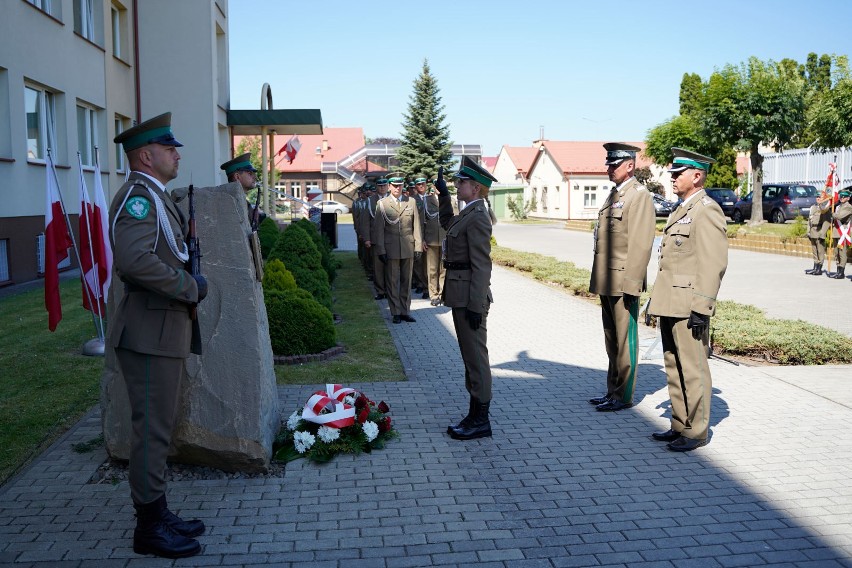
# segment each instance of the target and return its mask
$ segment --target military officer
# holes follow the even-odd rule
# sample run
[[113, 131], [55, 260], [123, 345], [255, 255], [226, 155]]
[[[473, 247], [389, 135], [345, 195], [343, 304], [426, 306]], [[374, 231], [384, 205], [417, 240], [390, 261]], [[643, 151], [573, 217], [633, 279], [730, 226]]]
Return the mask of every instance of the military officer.
[[422, 254], [422, 232], [419, 215], [414, 201], [402, 194], [404, 180], [399, 175], [389, 178], [390, 194], [377, 202], [377, 208], [373, 223], [372, 235], [379, 260], [387, 266], [385, 287], [393, 323], [410, 322], [417, 321], [410, 315], [411, 293], [411, 282], [413, 270], [413, 264]]
[[823, 272], [822, 268], [825, 257], [825, 237], [830, 226], [830, 217], [831, 197], [827, 194], [822, 194], [817, 200], [815, 204], [811, 206], [809, 213], [808, 226], [808, 237], [812, 246], [814, 264], [813, 268], [809, 270], [805, 270], [805, 274], [817, 275], [821, 275]]
[[655, 440], [667, 442], [668, 449], [681, 452], [690, 451], [707, 443], [710, 422], [712, 383], [708, 361], [708, 351], [710, 318], [715, 314], [716, 298], [728, 263], [728, 246], [725, 215], [717, 202], [705, 194], [703, 187], [712, 159], [685, 149], [673, 148], [674, 158], [670, 170], [675, 194], [684, 202], [668, 217], [659, 252], [659, 266], [648, 313], [659, 316], [668, 386], [671, 402], [671, 427], [666, 431], [651, 434]]
[[[251, 163], [251, 153], [245, 153], [230, 160], [220, 165], [220, 169], [224, 171], [227, 177], [228, 182], [238, 182], [241, 186], [246, 194], [257, 186], [257, 171]], [[248, 217], [254, 226], [255, 205], [246, 200]], [[258, 225], [268, 216], [258, 208], [258, 216], [257, 223]]]
[[174, 137], [170, 127], [171, 113], [165, 113], [128, 129], [115, 137], [114, 142], [122, 144], [132, 172], [117, 193], [110, 206], [111, 232], [115, 270], [125, 286], [125, 292], [114, 315], [108, 339], [109, 346], [114, 349], [126, 385], [132, 413], [132, 423], [129, 484], [137, 518], [133, 546], [134, 552], [173, 558], [191, 556], [200, 552], [200, 544], [192, 538], [205, 532], [204, 524], [198, 520], [184, 521], [167, 509], [165, 468], [184, 371], [184, 360], [189, 355], [193, 330], [191, 315], [195, 306], [206, 296], [207, 284], [203, 276], [192, 276], [186, 271], [188, 221], [166, 192], [164, 185], [177, 176], [180, 144]]
[[638, 360], [638, 324], [639, 296], [646, 288], [646, 272], [653, 244], [655, 225], [655, 211], [651, 194], [634, 176], [637, 147], [620, 143], [608, 143], [603, 145], [607, 153], [605, 162], [609, 178], [615, 185], [599, 211], [594, 237], [594, 257], [589, 291], [600, 296], [606, 350], [609, 360], [607, 379], [607, 390], [604, 396], [589, 399], [598, 411], [618, 411], [632, 406]]
[[[419, 258], [414, 264], [412, 284], [416, 294], [421, 294], [421, 299], [429, 299], [427, 287], [426, 264], [426, 254], [421, 254]], [[409, 196], [415, 202], [420, 219], [421, 229], [425, 232], [425, 219], [423, 202], [425, 197], [426, 181], [426, 177], [418, 177], [410, 182]], [[425, 250], [425, 240], [421, 238]], [[418, 183], [418, 180], [422, 180], [422, 184]]]
[[387, 268], [381, 258], [379, 258], [378, 248], [374, 246], [376, 242], [376, 237], [373, 233], [374, 229], [378, 201], [382, 199], [386, 196], [388, 187], [388, 179], [383, 177], [377, 180], [376, 185], [376, 193], [369, 198], [367, 208], [369, 216], [365, 215], [362, 224], [362, 233], [369, 236], [365, 237], [365, 246], [369, 251], [371, 256], [373, 269], [372, 273], [374, 286], [376, 293], [374, 299], [377, 300], [387, 299], [387, 293], [386, 283], [387, 277]]
[[357, 251], [357, 256], [363, 267], [364, 259], [364, 245], [360, 233], [359, 217], [363, 209], [364, 196], [366, 185], [366, 183], [357, 189], [356, 193], [356, 197], [353, 202], [351, 210], [354, 231], [356, 235]]
[[430, 298], [432, 306], [437, 306], [441, 304], [441, 293], [444, 283], [444, 270], [441, 258], [441, 244], [446, 234], [445, 230], [441, 227], [439, 217], [439, 206], [437, 197], [431, 193], [427, 194], [427, 181], [425, 177], [420, 177], [415, 180], [416, 191], [420, 196], [423, 204], [421, 216], [421, 223], [423, 227], [423, 244], [424, 254], [421, 260], [423, 265], [424, 278], [426, 285], [423, 298]]
[[837, 271], [826, 274], [829, 278], [842, 279], [845, 277], [845, 266], [847, 261], [848, 251], [850, 244], [850, 234], [852, 234], [852, 205], [850, 201], [850, 186], [838, 192], [839, 201], [834, 212], [834, 223], [832, 229], [832, 233], [836, 249]]
[[439, 216], [441, 225], [446, 231], [443, 260], [446, 274], [442, 297], [443, 304], [452, 309], [453, 322], [465, 368], [465, 385], [470, 397], [468, 414], [456, 425], [449, 426], [447, 432], [453, 439], [466, 440], [492, 436], [489, 416], [492, 393], [492, 381], [487, 344], [487, 316], [493, 299], [490, 288], [492, 265], [490, 257], [492, 225], [485, 202], [489, 189], [496, 178], [466, 155], [454, 177], [458, 198], [465, 202], [465, 207], [454, 216], [452, 201], [440, 167], [435, 186], [439, 193]]

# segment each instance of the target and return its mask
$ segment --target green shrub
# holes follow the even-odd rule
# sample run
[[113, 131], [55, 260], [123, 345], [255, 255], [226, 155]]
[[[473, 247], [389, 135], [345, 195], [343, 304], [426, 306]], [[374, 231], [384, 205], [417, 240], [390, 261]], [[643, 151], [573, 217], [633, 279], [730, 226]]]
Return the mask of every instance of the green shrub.
[[311, 293], [318, 302], [330, 310], [332, 306], [330, 283], [326, 272], [321, 265], [321, 256], [314, 242], [304, 229], [297, 224], [292, 224], [282, 232], [275, 247], [270, 254], [270, 260], [280, 259], [292, 274], [297, 285]]
[[273, 249], [280, 235], [280, 231], [276, 221], [269, 216], [260, 223], [258, 230], [258, 236], [261, 246], [261, 253], [263, 258], [267, 259], [270, 253]]
[[265, 297], [272, 349], [274, 354], [283, 356], [317, 353], [334, 346], [336, 339], [336, 331], [331, 312], [315, 300], [304, 290], [296, 289], [285, 291], [271, 290]]
[[295, 225], [300, 227], [311, 237], [320, 253], [321, 257], [321, 264], [323, 268], [327, 273], [329, 278], [329, 282], [334, 282], [336, 275], [336, 271], [340, 264], [333, 255], [333, 248], [327, 236], [323, 234], [321, 234], [316, 224], [307, 219], [301, 218]]
[[806, 219], [802, 216], [797, 216], [794, 221], [791, 225], [790, 230], [790, 236], [796, 238], [800, 237], [804, 237], [807, 233], [808, 229]]
[[272, 290], [277, 290], [284, 291], [298, 289], [295, 279], [291, 272], [287, 270], [283, 262], [278, 259], [273, 259], [265, 263], [262, 285], [265, 294]]

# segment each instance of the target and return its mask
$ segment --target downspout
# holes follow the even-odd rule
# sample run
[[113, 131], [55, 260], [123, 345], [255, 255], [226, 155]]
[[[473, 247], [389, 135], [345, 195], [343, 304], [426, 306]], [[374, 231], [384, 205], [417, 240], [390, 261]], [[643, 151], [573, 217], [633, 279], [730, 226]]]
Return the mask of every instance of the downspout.
[[139, 47], [138, 18], [138, 2], [141, 0], [133, 0], [133, 18], [134, 48], [134, 64], [136, 111], [136, 121], [137, 123], [141, 121], [141, 102], [140, 79]]

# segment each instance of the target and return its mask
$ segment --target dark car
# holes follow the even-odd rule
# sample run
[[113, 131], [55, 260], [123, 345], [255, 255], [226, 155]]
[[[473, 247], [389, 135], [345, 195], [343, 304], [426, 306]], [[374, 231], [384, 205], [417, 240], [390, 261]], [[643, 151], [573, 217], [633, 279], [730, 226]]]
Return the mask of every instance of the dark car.
[[705, 188], [706, 194], [718, 203], [726, 216], [731, 216], [733, 210], [738, 198], [734, 191], [728, 188]]
[[653, 201], [656, 214], [657, 217], [666, 217], [672, 213], [673, 209], [673, 205], [668, 201], [658, 194], [652, 194]]
[[[798, 216], [808, 217], [810, 207], [816, 202], [817, 190], [814, 185], [792, 184], [764, 184], [762, 206], [764, 219], [776, 223], [783, 223]], [[752, 191], [748, 195], [737, 201], [731, 213], [731, 219], [738, 224], [750, 218], [752, 209]]]

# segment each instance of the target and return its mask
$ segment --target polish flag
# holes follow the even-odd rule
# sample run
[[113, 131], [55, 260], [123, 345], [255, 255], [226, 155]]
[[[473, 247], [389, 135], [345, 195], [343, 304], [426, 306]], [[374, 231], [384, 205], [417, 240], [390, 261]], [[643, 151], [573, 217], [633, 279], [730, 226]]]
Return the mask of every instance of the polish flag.
[[84, 287], [82, 297], [83, 308], [101, 316], [104, 312], [105, 308], [102, 284], [106, 279], [106, 272], [102, 264], [102, 260], [105, 256], [101, 222], [94, 217], [94, 208], [90, 202], [82, 168], [82, 164], [78, 156], [80, 179], [79, 187], [80, 201], [79, 229], [81, 274]]
[[100, 238], [103, 245], [103, 257], [97, 260], [101, 271], [106, 277], [101, 279], [102, 295], [104, 303], [106, 303], [111, 282], [113, 262], [113, 254], [110, 242], [108, 237], [109, 231], [108, 207], [106, 202], [104, 189], [102, 183], [100, 166], [98, 161], [95, 167], [95, 179], [92, 227], [98, 227], [100, 231]]
[[46, 201], [45, 224], [45, 306], [48, 312], [49, 320], [49, 330], [54, 331], [62, 318], [62, 314], [59, 287], [58, 264], [68, 257], [68, 248], [72, 246], [72, 242], [62, 208], [55, 170], [51, 155], [48, 153], [46, 163]]
[[292, 164], [298, 152], [301, 147], [301, 144], [298, 138], [298, 135], [294, 135], [294, 136], [290, 138], [281, 150], [279, 150], [278, 154], [285, 153], [287, 157], [289, 163]]

